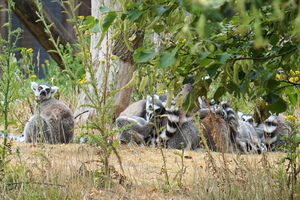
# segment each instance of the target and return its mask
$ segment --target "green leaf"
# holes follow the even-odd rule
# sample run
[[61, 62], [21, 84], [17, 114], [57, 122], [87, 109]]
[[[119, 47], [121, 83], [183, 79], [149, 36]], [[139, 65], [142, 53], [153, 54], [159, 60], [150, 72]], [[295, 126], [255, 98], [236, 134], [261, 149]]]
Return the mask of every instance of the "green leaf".
[[267, 106], [268, 111], [269, 110], [273, 113], [281, 113], [285, 111], [286, 111], [287, 107], [287, 105], [285, 101], [281, 98], [280, 99], [279, 97], [277, 101], [273, 103], [269, 103]]
[[130, 22], [134, 22], [135, 21], [141, 16], [142, 12], [141, 11], [137, 9], [132, 9], [134, 10], [130, 10], [127, 12], [128, 16]]
[[221, 87], [218, 88], [214, 94], [214, 98], [213, 96], [214, 100], [218, 100], [226, 91], [226, 89], [225, 88], [221, 86]]
[[176, 56], [175, 58], [177, 51], [178, 50], [176, 48], [172, 50], [172, 52], [165, 52], [160, 55], [160, 61], [159, 59], [160, 67], [164, 69], [165, 68], [169, 67], [171, 65], [176, 61]]
[[258, 78], [259, 74], [259, 72], [257, 71], [252, 71], [248, 74], [248, 78], [251, 80], [256, 80]]
[[269, 78], [273, 76], [273, 73], [269, 72], [267, 73], [266, 74], [262, 76], [262, 83], [263, 83], [269, 79]]
[[268, 93], [266, 96], [266, 101], [270, 104], [272, 104], [278, 101], [280, 97], [279, 96], [278, 94], [272, 93]]
[[298, 94], [297, 93], [291, 94], [293, 93], [288, 93], [290, 94], [287, 94], [289, 98], [290, 103], [294, 106], [296, 106], [298, 102]]
[[244, 93], [248, 86], [249, 82], [248, 81], [244, 81], [243, 83], [238, 86], [240, 92], [243, 93]]
[[104, 32], [107, 31], [116, 18], [117, 17], [117, 13], [115, 12], [109, 12], [105, 19], [103, 20], [102, 24], [102, 28]]
[[271, 43], [274, 47], [278, 42], [279, 40], [279, 36], [274, 34], [272, 34], [272, 36], [270, 38], [270, 45]]
[[149, 60], [154, 58], [156, 55], [155, 51], [152, 49], [142, 50], [144, 49], [137, 49], [134, 54], [134, 58], [137, 62], [141, 63], [149, 61]]
[[215, 75], [217, 71], [221, 66], [220, 64], [213, 64], [209, 66], [207, 70], [208, 73], [210, 77], [216, 76]]
[[204, 52], [202, 53], [201, 54], [199, 58], [199, 60], [202, 60], [207, 58], [209, 54], [210, 56], [211, 52]]
[[114, 9], [106, 7], [100, 7], [100, 12], [105, 13], [112, 12], [116, 11]]
[[170, 6], [163, 5], [159, 5], [157, 8], [157, 12], [158, 11], [156, 15], [157, 16], [162, 16], [166, 11], [170, 9]]
[[84, 22], [85, 27], [88, 28], [93, 28], [93, 26], [94, 26], [96, 21], [94, 17], [92, 16], [87, 16], [85, 21]]
[[227, 59], [232, 55], [226, 52], [224, 52], [224, 53], [216, 55], [216, 57], [218, 61], [218, 62], [222, 64], [226, 62], [227, 60]]
[[269, 90], [273, 90], [278, 86], [280, 85], [280, 82], [273, 79], [269, 79], [271, 80], [268, 80], [266, 85]]
[[99, 21], [100, 20], [96, 19], [94, 25], [91, 29], [91, 31], [95, 32], [96, 33], [100, 32], [99, 25]]

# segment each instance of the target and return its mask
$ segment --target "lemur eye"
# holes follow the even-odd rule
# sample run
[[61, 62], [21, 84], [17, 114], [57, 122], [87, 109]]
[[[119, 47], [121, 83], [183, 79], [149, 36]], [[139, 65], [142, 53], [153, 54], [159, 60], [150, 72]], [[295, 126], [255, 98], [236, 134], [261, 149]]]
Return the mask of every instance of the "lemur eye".
[[50, 89], [48, 88], [46, 90], [48, 94], [50, 91]]

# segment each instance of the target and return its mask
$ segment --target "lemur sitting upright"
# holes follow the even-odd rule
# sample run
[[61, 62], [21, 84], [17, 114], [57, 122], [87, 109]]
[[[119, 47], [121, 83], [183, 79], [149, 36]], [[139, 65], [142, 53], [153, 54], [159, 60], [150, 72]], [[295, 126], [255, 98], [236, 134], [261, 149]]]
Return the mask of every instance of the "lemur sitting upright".
[[195, 150], [199, 148], [200, 137], [199, 136], [199, 131], [193, 122], [193, 118], [186, 113], [182, 108], [180, 104], [177, 108], [175, 105], [181, 96], [186, 95], [190, 92], [193, 88], [191, 84], [185, 84], [182, 89], [175, 98], [171, 101], [171, 105], [169, 108], [164, 101], [164, 105], [166, 110], [167, 120], [164, 130], [160, 133], [160, 138], [165, 146], [171, 148], [180, 149], [184, 148], [190, 150]]
[[44, 142], [53, 144], [54, 143], [71, 143], [74, 135], [74, 119], [72, 110], [65, 104], [51, 96], [58, 90], [58, 87], [49, 85], [44, 83], [37, 84], [39, 83], [31, 82], [31, 88], [35, 93], [35, 95], [37, 102], [35, 109], [34, 114], [29, 120], [26, 124], [23, 134], [26, 142]]
[[268, 150], [267, 149], [266, 147], [262, 142], [255, 129], [250, 123], [238, 119], [238, 116], [236, 112], [227, 102], [223, 101], [221, 103], [224, 111], [225, 119], [228, 123], [230, 134], [230, 138], [234, 146], [236, 146], [237, 151], [239, 151], [242, 153], [257, 153], [259, 154], [264, 152]]

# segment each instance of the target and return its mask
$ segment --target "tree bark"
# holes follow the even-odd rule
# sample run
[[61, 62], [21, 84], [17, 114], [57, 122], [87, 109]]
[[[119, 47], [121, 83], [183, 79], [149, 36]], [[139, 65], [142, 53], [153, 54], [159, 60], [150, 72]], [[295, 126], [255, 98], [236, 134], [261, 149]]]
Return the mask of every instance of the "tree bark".
[[[55, 48], [53, 44], [49, 39], [49, 37], [44, 31], [45, 28], [42, 22], [36, 22], [39, 18], [36, 13], [39, 10], [34, 0], [13, 0], [15, 7], [14, 12], [16, 15], [34, 36], [46, 50], [54, 50]], [[54, 24], [51, 28], [52, 35], [55, 39], [60, 38], [60, 44], [65, 45], [68, 43], [75, 44], [76, 42], [75, 36], [72, 36], [57, 19], [47, 8], [46, 6], [43, 6], [43, 14], [45, 17], [47, 24]], [[57, 62], [60, 67], [64, 69], [64, 66], [61, 59], [59, 55], [53, 52], [49, 52], [50, 56]], [[7, 3], [7, 0], [4, 1]], [[75, 51], [76, 53], [76, 48]]]
[[[116, 76], [118, 77], [116, 85], [116, 90], [120, 89], [124, 86], [131, 80], [133, 73], [136, 69], [133, 65], [133, 54], [134, 52], [129, 50], [127, 46], [125, 45], [123, 37], [124, 37], [123, 32], [118, 38], [114, 44], [112, 52], [115, 55], [119, 57], [118, 66], [118, 70]], [[117, 118], [121, 112], [125, 110], [126, 108], [130, 103], [130, 98], [133, 90], [133, 86], [129, 88], [125, 89], [118, 92], [115, 96], [114, 106], [115, 108], [114, 114], [114, 118]], [[144, 31], [140, 30], [130, 30], [127, 34], [129, 38], [135, 35], [135, 38], [131, 43], [133, 50], [134, 50], [142, 46], [142, 44], [144, 36]]]
[[[118, 63], [118, 67], [117, 71], [116, 76], [117, 81], [115, 86], [116, 90], [120, 89], [124, 86], [131, 80], [133, 72], [135, 71], [135, 67], [133, 65], [133, 57], [132, 59], [133, 52], [128, 49], [124, 42], [123, 32], [119, 37], [114, 43], [110, 40], [111, 34], [108, 32], [100, 47], [98, 48], [93, 48], [100, 38], [100, 34], [94, 34], [91, 39], [91, 44], [90, 51], [92, 55], [92, 60], [95, 68], [98, 68], [96, 76], [98, 81], [97, 84], [99, 88], [103, 85], [101, 77], [103, 76], [103, 71], [99, 67], [102, 60], [105, 60], [107, 65], [110, 61], [110, 55], [115, 55], [119, 57]], [[115, 111], [114, 112], [114, 118], [118, 117], [121, 112], [129, 105], [132, 92], [133, 88], [125, 89], [119, 92], [115, 95], [114, 104]], [[81, 115], [75, 120], [79, 121], [84, 122], [86, 121], [95, 114], [94, 109], [85, 107], [81, 107], [81, 105], [88, 104], [89, 100], [86, 95], [82, 91], [75, 115]], [[121, 9], [121, 6], [117, 4], [113, 5], [111, 0], [105, 0], [104, 4], [100, 4], [98, 0], [92, 0], [92, 14], [95, 18], [100, 19], [100, 6], [111, 7]], [[127, 34], [129, 38], [135, 33], [135, 39], [131, 43], [133, 49], [139, 48], [142, 44], [144, 33], [143, 31], [130, 30]], [[90, 75], [87, 72], [87, 79], [89, 80]], [[110, 72], [111, 74], [113, 69], [112, 68]], [[112, 77], [110, 74], [110, 80]], [[112, 83], [112, 80], [108, 81]]]
[[[118, 64], [118, 70], [116, 75], [118, 78], [116, 85], [116, 89], [119, 89], [126, 85], [130, 80], [131, 80], [133, 72], [137, 69], [133, 66], [131, 61], [126, 61], [122, 59], [119, 59]], [[116, 119], [120, 114], [123, 111], [127, 108], [130, 103], [130, 100], [133, 89], [133, 87], [129, 87], [131, 88], [124, 89], [115, 94], [114, 105], [115, 109], [114, 114], [114, 119]]]

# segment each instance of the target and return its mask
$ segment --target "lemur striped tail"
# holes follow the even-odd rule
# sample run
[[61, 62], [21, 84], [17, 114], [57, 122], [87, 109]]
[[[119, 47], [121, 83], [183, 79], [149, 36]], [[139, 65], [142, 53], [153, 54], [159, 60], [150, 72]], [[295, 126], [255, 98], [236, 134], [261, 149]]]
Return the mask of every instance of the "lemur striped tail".
[[230, 137], [233, 143], [236, 143], [237, 129], [237, 128], [239, 125], [238, 121], [238, 117], [235, 110], [229, 105], [230, 104], [222, 100], [221, 104], [224, 112], [224, 117], [225, 121], [227, 121], [229, 127], [230, 133]]
[[175, 102], [173, 101], [172, 100], [170, 108], [166, 107], [166, 105], [164, 105], [166, 110], [167, 118], [167, 123], [165, 129], [161, 132], [160, 137], [162, 140], [166, 141], [174, 136], [175, 132], [176, 132], [180, 122], [179, 109], [177, 106], [175, 109]]

